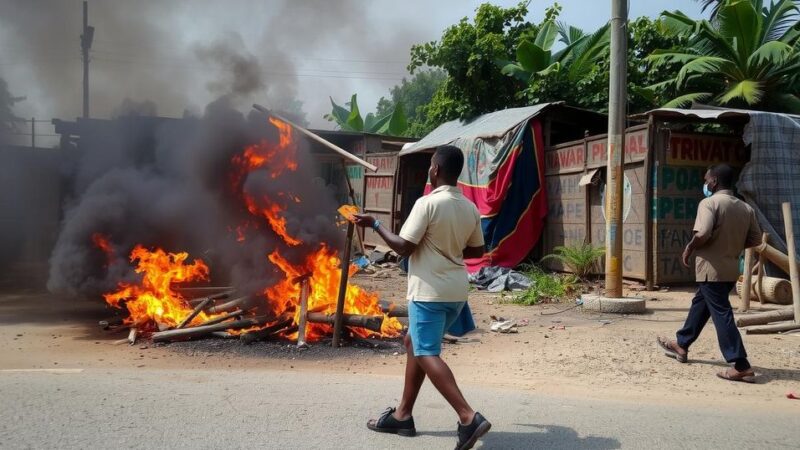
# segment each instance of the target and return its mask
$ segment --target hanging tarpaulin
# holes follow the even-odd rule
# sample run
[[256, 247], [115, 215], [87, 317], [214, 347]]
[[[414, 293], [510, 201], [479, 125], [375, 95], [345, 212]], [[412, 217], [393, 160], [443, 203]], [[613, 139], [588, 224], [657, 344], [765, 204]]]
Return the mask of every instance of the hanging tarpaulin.
[[[482, 225], [487, 251], [482, 260], [466, 260], [468, 272], [473, 272], [483, 267], [500, 267], [513, 268], [525, 259], [540, 239], [547, 210], [547, 203], [544, 188], [544, 145], [541, 122], [537, 119], [530, 119], [509, 130], [503, 136], [490, 138], [458, 138], [450, 143], [463, 150], [465, 157], [465, 166], [459, 181], [459, 186], [466, 197], [476, 204], [482, 218]], [[430, 184], [426, 188], [426, 195], [430, 190]]]

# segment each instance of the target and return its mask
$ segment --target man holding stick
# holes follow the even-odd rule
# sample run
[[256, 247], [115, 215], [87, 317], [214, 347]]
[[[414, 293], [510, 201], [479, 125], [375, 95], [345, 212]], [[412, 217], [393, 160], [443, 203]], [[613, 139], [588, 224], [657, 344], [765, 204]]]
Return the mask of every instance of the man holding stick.
[[430, 194], [418, 199], [398, 236], [394, 234], [373, 217], [365, 215], [355, 215], [356, 225], [374, 229], [397, 254], [409, 257], [408, 284], [407, 298], [409, 302], [409, 330], [404, 340], [407, 351], [407, 360], [402, 398], [397, 408], [388, 408], [379, 418], [368, 421], [367, 427], [373, 431], [412, 436], [416, 433], [412, 412], [417, 396], [426, 377], [430, 379], [435, 387], [455, 410], [459, 418], [457, 450], [472, 448], [479, 438], [488, 432], [491, 425], [482, 415], [471, 408], [458, 387], [452, 371], [440, 357], [442, 339], [446, 330], [453, 324], [466, 302], [469, 288], [463, 258], [480, 258], [484, 252], [484, 243], [479, 214], [475, 205], [462, 195], [457, 183], [465, 161], [461, 150], [453, 146], [441, 146], [434, 152], [428, 174], [433, 190]]
[[760, 241], [760, 231], [753, 209], [733, 195], [734, 170], [726, 164], [719, 164], [708, 169], [705, 176], [704, 194], [708, 197], [699, 202], [693, 237], [683, 252], [683, 264], [688, 268], [692, 254], [696, 254], [696, 280], [699, 285], [684, 326], [676, 333], [677, 341], [659, 337], [657, 342], [666, 355], [682, 363], [688, 362], [688, 348], [695, 341], [710, 318], [714, 323], [720, 348], [726, 361], [734, 366], [716, 374], [720, 378], [731, 381], [754, 382], [754, 372], [751, 367], [739, 332], [735, 324], [729, 295], [739, 275], [738, 258], [744, 249], [758, 245]]

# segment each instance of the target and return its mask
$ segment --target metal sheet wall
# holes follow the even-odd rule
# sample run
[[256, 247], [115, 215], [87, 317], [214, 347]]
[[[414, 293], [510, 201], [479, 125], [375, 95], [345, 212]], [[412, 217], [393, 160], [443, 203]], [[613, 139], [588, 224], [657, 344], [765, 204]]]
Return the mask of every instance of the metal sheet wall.
[[681, 260], [683, 250], [691, 239], [698, 205], [703, 198], [702, 188], [705, 172], [710, 165], [725, 162], [735, 167], [742, 167], [749, 159], [749, 151], [745, 147], [740, 137], [725, 135], [673, 132], [665, 130], [657, 134], [656, 143], [656, 161], [653, 167], [653, 188], [654, 196], [652, 212], [654, 256], [652, 261], [655, 284], [689, 283], [694, 281], [694, 267], [684, 267]]
[[[596, 246], [605, 246], [605, 218], [604, 214], [605, 172], [607, 153], [607, 135], [600, 135], [555, 146], [546, 150], [545, 159], [545, 170], [549, 208], [543, 243], [545, 254], [552, 253], [557, 246], [567, 246], [590, 242]], [[646, 197], [647, 175], [645, 160], [648, 153], [648, 134], [646, 125], [628, 128], [626, 135], [624, 193], [625, 197], [623, 236], [623, 275], [629, 278], [644, 279], [646, 264]], [[580, 178], [591, 174], [595, 169], [599, 172], [594, 183], [579, 187]], [[548, 260], [544, 265], [555, 270], [566, 270], [558, 261]], [[594, 271], [601, 272], [603, 266], [601, 260]]]

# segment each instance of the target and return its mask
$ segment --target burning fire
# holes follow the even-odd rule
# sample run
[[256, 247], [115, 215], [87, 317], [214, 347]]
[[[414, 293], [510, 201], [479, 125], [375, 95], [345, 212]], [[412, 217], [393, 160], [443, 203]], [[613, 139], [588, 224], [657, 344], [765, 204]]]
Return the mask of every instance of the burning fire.
[[338, 210], [339, 214], [349, 221], [355, 221], [355, 215], [359, 213], [358, 207], [353, 205], [342, 205]]
[[260, 207], [251, 196], [245, 195], [245, 200], [248, 210], [251, 214], [264, 217], [274, 232], [287, 244], [291, 246], [296, 246], [302, 244], [302, 241], [289, 235], [287, 228], [287, 223], [285, 218], [281, 214], [286, 210], [278, 204], [271, 201], [269, 198], [265, 197], [261, 200], [265, 207]]
[[100, 233], [93, 233], [91, 238], [94, 245], [98, 248], [105, 254], [107, 263], [106, 262], [106, 266], [114, 260], [114, 252], [108, 237]]
[[258, 144], [247, 146], [241, 154], [234, 157], [233, 162], [240, 167], [244, 174], [260, 169], [266, 168], [270, 169], [270, 177], [274, 179], [280, 176], [284, 170], [296, 171], [298, 166], [295, 156], [297, 151], [297, 146], [292, 137], [291, 126], [275, 118], [270, 117], [269, 122], [277, 128], [279, 133], [279, 140], [277, 145], [263, 138]]
[[[136, 324], [151, 322], [172, 327], [176, 326], [194, 310], [181, 295], [173, 290], [174, 284], [191, 281], [208, 280], [210, 270], [202, 260], [196, 259], [190, 264], [184, 264], [188, 257], [188, 252], [168, 253], [159, 248], [151, 251], [137, 244], [130, 255], [131, 262], [137, 261], [136, 273], [142, 274], [142, 281], [138, 284], [119, 283], [119, 291], [104, 295], [106, 302], [113, 307], [121, 308], [123, 303], [130, 315], [128, 322]], [[210, 319], [208, 315], [201, 313], [193, 320], [201, 322]]]
[[[299, 322], [299, 307], [300, 285], [294, 282], [295, 278], [308, 273], [311, 274], [309, 285], [308, 311], [335, 314], [341, 272], [340, 267], [341, 262], [336, 252], [323, 243], [317, 251], [307, 256], [303, 266], [292, 265], [276, 251], [269, 255], [269, 260], [284, 272], [286, 278], [266, 290], [265, 294], [271, 301], [273, 311], [277, 316], [293, 309], [295, 323]], [[365, 291], [357, 286], [348, 284], [345, 299], [344, 313], [363, 315], [384, 316], [380, 335], [389, 337], [398, 336], [404, 327], [396, 318], [385, 316], [379, 304], [377, 295]], [[306, 333], [308, 341], [314, 341], [332, 332], [332, 326], [325, 324], [309, 324]], [[358, 336], [367, 337], [374, 333], [368, 330], [353, 328]], [[356, 266], [350, 266], [350, 276], [355, 272]]]
[[[140, 325], [146, 323], [175, 327], [194, 311], [187, 300], [174, 290], [176, 284], [209, 279], [209, 268], [202, 260], [196, 259], [190, 264], [186, 263], [188, 256], [186, 252], [168, 253], [158, 248], [151, 251], [138, 244], [130, 254], [130, 261], [136, 263], [135, 271], [143, 277], [138, 284], [119, 283], [118, 291], [104, 295], [108, 304], [121, 309], [124, 303], [130, 314], [128, 322]], [[336, 251], [323, 242], [314, 250], [310, 250], [301, 264], [290, 263], [277, 249], [265, 257], [283, 273], [282, 279], [263, 291], [267, 305], [276, 318], [287, 313], [294, 314], [294, 324], [300, 323], [300, 286], [294, 279], [303, 275], [309, 275], [308, 311], [335, 314], [341, 273], [341, 262]], [[295, 156], [297, 145], [293, 138], [291, 126], [277, 119], [270, 117], [270, 121], [279, 131], [278, 144], [265, 141], [247, 147], [232, 159], [234, 172], [231, 178], [235, 191], [241, 190], [243, 179], [257, 171], [263, 172], [263, 176], [276, 178], [286, 170], [294, 171], [298, 168]], [[252, 216], [265, 218], [270, 227], [287, 247], [296, 247], [305, 243], [289, 232], [285, 215], [288, 205], [301, 202], [300, 198], [288, 192], [277, 193], [275, 200], [266, 196], [255, 198], [242, 191], [244, 205]], [[381, 308], [376, 294], [366, 292], [358, 286], [347, 285], [345, 296], [344, 313], [371, 316], [383, 316], [381, 335], [391, 337], [399, 335], [403, 327], [397, 319], [386, 316]], [[307, 323], [306, 340], [313, 341], [331, 333], [332, 325]], [[251, 220], [230, 228], [239, 242], [244, 242], [246, 229], [261, 230], [257, 223]], [[96, 233], [92, 238], [96, 245], [109, 254], [111, 249], [108, 239]], [[345, 205], [339, 211], [350, 221], [358, 210], [355, 206]], [[191, 323], [200, 323], [219, 316], [201, 312]], [[352, 331], [360, 337], [372, 336], [373, 331], [352, 327]], [[355, 272], [356, 266], [350, 266], [350, 276]], [[296, 338], [296, 334], [287, 337]]]

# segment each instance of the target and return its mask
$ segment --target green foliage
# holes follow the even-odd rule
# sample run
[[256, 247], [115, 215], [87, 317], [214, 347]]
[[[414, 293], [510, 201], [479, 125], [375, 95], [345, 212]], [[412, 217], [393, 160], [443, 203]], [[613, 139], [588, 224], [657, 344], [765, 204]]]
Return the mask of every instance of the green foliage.
[[800, 113], [800, 14], [800, 10], [794, 0], [778, 0], [766, 6], [764, 0], [726, 0], [719, 2], [714, 21], [692, 19], [680, 12], [664, 12], [661, 19], [671, 33], [688, 39], [688, 45], [680, 49], [656, 49], [646, 60], [655, 70], [664, 71], [666, 64], [679, 67], [668, 81], [651, 85], [648, 90], [655, 93], [674, 88], [675, 94], [664, 106], [672, 107], [683, 106], [693, 101], [704, 101], [723, 106]]
[[391, 111], [380, 117], [372, 113], [367, 114], [366, 118], [362, 118], [357, 101], [357, 95], [353, 94], [350, 101], [345, 105], [350, 108], [349, 110], [339, 105], [331, 98], [332, 112], [324, 116], [327, 120], [336, 122], [340, 129], [344, 131], [366, 132], [371, 133], [398, 136], [402, 136], [408, 127], [403, 104], [398, 102]]
[[[610, 32], [608, 24], [589, 34], [577, 28], [558, 23], [560, 42], [566, 47], [553, 56], [560, 65], [559, 70], [533, 75], [528, 81], [528, 86], [518, 94], [529, 104], [556, 101], [565, 101], [569, 104], [599, 111], [606, 111], [608, 104], [608, 89], [610, 65]], [[672, 33], [662, 24], [644, 17], [629, 22], [628, 61], [629, 112], [640, 112], [656, 107], [663, 98], [674, 93], [674, 88], [657, 93], [644, 89], [648, 86], [669, 80], [668, 71], [655, 71], [644, 58], [658, 48], [670, 48], [679, 46], [687, 41], [682, 36]], [[669, 68], [677, 70], [675, 64]]]
[[381, 98], [378, 102], [376, 113], [378, 117], [391, 114], [398, 103], [404, 106], [408, 124], [408, 128], [403, 135], [413, 137], [422, 137], [431, 130], [425, 127], [426, 119], [424, 107], [430, 103], [435, 93], [447, 77], [444, 71], [438, 70], [425, 70], [417, 72], [410, 80], [404, 78], [400, 84], [390, 89], [390, 98]]
[[579, 245], [565, 246], [559, 246], [554, 249], [555, 254], [546, 255], [542, 260], [554, 259], [559, 261], [569, 268], [580, 278], [585, 278], [591, 271], [594, 266], [605, 253], [605, 247], [595, 247], [588, 243], [577, 244]]
[[566, 299], [578, 288], [578, 279], [573, 275], [567, 275], [547, 273], [538, 267], [530, 265], [522, 265], [519, 269], [532, 280], [531, 288], [519, 293], [513, 295], [510, 300], [513, 303], [528, 305], [532, 305], [544, 302], [561, 301]]
[[484, 113], [515, 106], [524, 106], [524, 100], [516, 96], [517, 92], [524, 88], [524, 84], [517, 79], [503, 75], [495, 61], [514, 59], [519, 38], [533, 36], [538, 29], [524, 19], [528, 13], [526, 1], [513, 7], [505, 8], [486, 3], [478, 6], [473, 22], [464, 17], [459, 23], [444, 30], [440, 40], [411, 46], [411, 61], [408, 68], [411, 73], [423, 67], [441, 68], [448, 76], [436, 92], [431, 102], [421, 110], [425, 117], [424, 128], [431, 129], [446, 121], [458, 118], [468, 119]]

